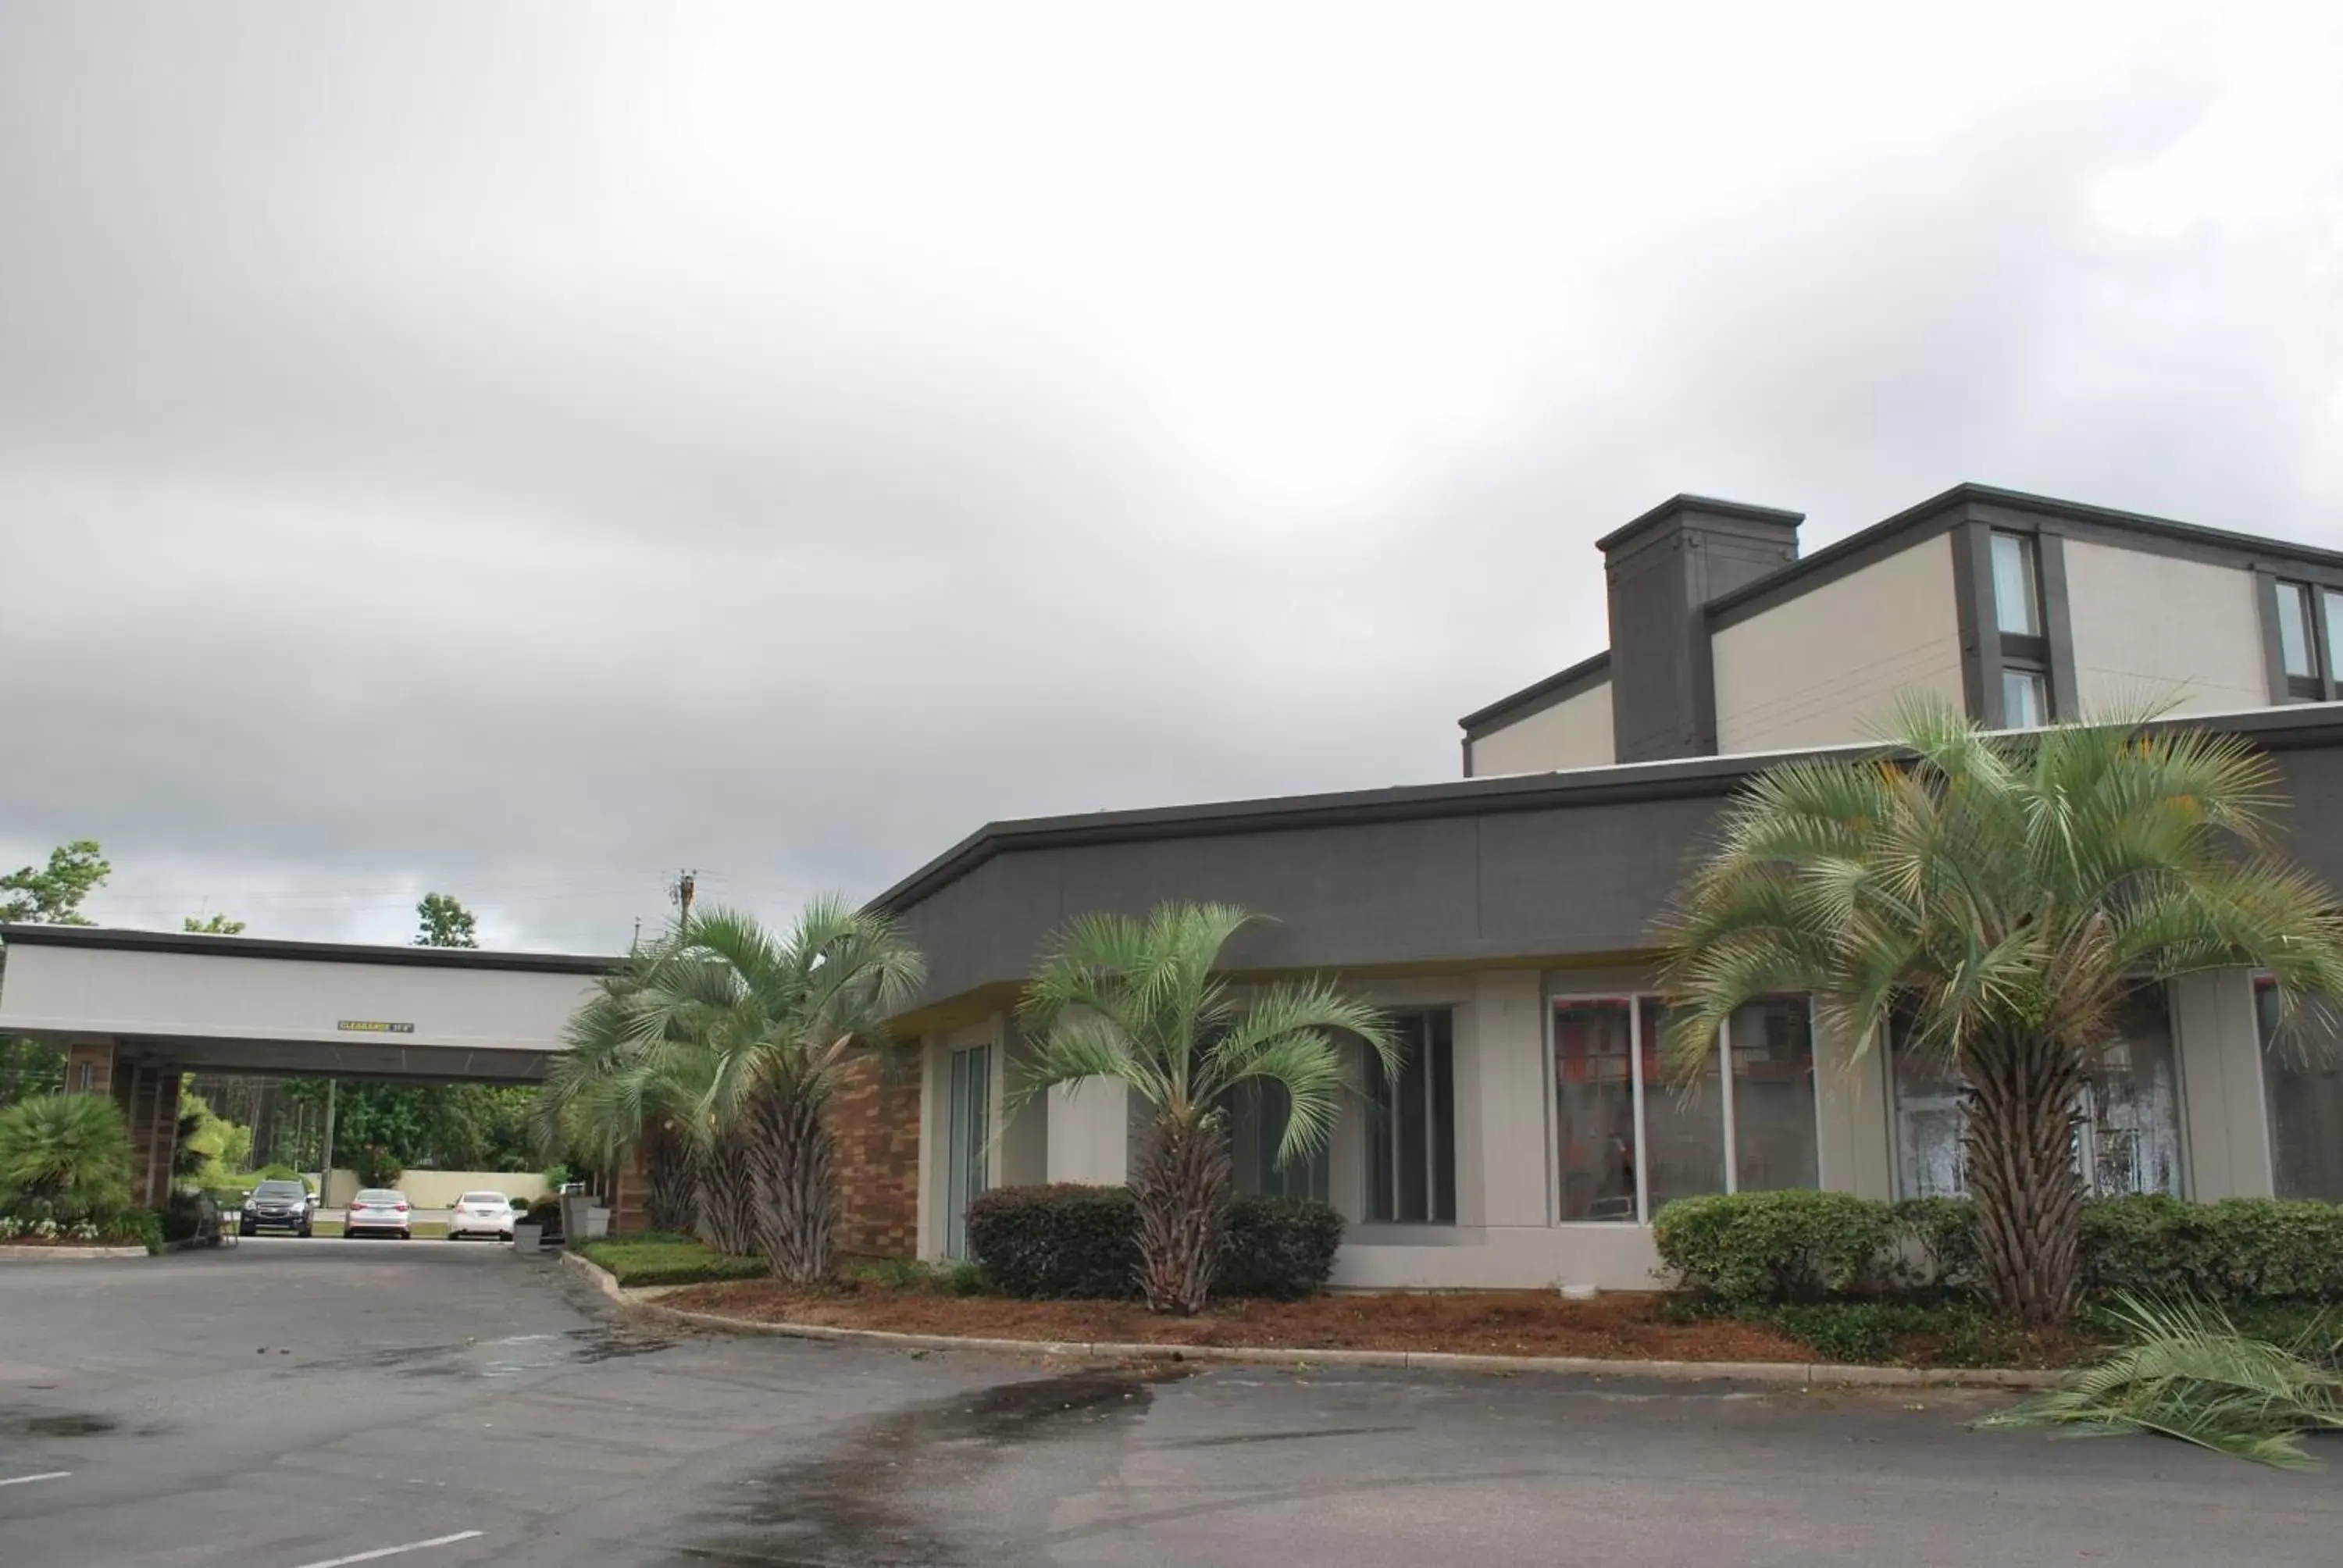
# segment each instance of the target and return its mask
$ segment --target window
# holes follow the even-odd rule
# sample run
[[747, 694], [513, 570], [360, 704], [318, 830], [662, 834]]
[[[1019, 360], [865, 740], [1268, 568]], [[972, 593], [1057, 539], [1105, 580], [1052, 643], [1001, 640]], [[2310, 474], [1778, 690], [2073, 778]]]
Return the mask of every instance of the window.
[[1641, 1076], [1644, 1086], [1644, 1161], [1647, 1170], [1646, 1212], [1654, 1212], [1673, 1199], [1726, 1191], [1725, 1144], [1718, 1062], [1713, 1056], [1699, 1079], [1686, 1087], [1673, 1084], [1663, 1060], [1668, 1018], [1667, 1010], [1655, 997], [1640, 999]]
[[2338, 674], [2338, 648], [2343, 648], [2343, 591], [2295, 582], [2280, 581], [2276, 584], [2277, 627], [2280, 663], [2288, 699], [2319, 701], [2334, 695]]
[[952, 1051], [950, 1055], [946, 1155], [946, 1255], [956, 1259], [967, 1256], [966, 1210], [970, 1201], [989, 1186], [988, 1153], [990, 1082], [989, 1045]]
[[1993, 608], [2001, 659], [1999, 726], [2007, 729], [2041, 728], [2054, 719], [2048, 674], [2049, 647], [2042, 605], [2039, 543], [2035, 535], [1994, 531], [1990, 536]]
[[2343, 1060], [2332, 1020], [2300, 1017], [2281, 1030], [2276, 986], [2267, 979], [2257, 980], [2256, 998], [2274, 1195], [2279, 1198], [2343, 1202]]
[[1730, 1101], [1734, 1115], [1735, 1190], [1745, 1191], [1817, 1187], [1820, 1181], [1815, 1132], [1816, 1089], [1810, 1004], [1804, 996], [1760, 1000], [1737, 1010], [1728, 1023], [1727, 1052], [1731, 1069]]
[[2003, 726], [2011, 729], [2041, 728], [2049, 722], [2049, 704], [2046, 679], [2040, 671], [2005, 667], [2002, 673], [2003, 706]]
[[[2123, 1006], [2115, 1040], [2103, 1050], [2077, 1103], [2074, 1160], [2087, 1189], [2094, 1196], [2183, 1192], [2177, 1068], [2167, 1000], [2160, 985], [2137, 991]], [[1966, 1195], [1966, 1092], [1958, 1075], [1939, 1060], [1906, 1048], [1899, 1027], [1891, 1050], [1898, 1194], [1906, 1198]]]
[[2001, 633], [2029, 637], [2043, 636], [2043, 625], [2040, 612], [2036, 539], [2030, 535], [1996, 532], [1990, 537], [1996, 628]]
[[1716, 1053], [1694, 1083], [1679, 1088], [1665, 1069], [1666, 1010], [1655, 996], [1557, 999], [1551, 1009], [1558, 1219], [1564, 1222], [1644, 1221], [1671, 1199], [1702, 1194], [1819, 1185], [1811, 1013], [1805, 998], [1768, 998], [1742, 1008], [1719, 1033]]
[[1365, 1078], [1374, 1113], [1369, 1130], [1367, 1218], [1372, 1221], [1453, 1224], [1455, 1216], [1453, 1018], [1448, 1009], [1397, 1014], [1391, 1020], [1401, 1046], [1402, 1066], [1395, 1079], [1386, 1074], [1372, 1051], [1367, 1053]]
[[1554, 1064], [1555, 1089], [1555, 1138], [1561, 1185], [1559, 1217], [1564, 1221], [1633, 1221], [1637, 1219], [1635, 1082], [1633, 1060], [1634, 1022], [1633, 1002], [1620, 998], [1556, 1003], [1554, 1017]]

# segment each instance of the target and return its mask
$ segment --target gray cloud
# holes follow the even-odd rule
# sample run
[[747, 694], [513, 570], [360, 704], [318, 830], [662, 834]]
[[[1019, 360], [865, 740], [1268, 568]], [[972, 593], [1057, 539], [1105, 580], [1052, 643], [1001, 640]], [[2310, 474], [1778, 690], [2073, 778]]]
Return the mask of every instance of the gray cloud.
[[[1394, 165], [1358, 81], [1327, 66], [1328, 126], [1267, 113], [1312, 104], [1311, 83], [1270, 95], [1236, 66], [1212, 85], [1252, 113], [1263, 184], [1197, 83], [1192, 166], [1159, 114], [1181, 95], [1095, 38], [1002, 85], [998, 108], [917, 48], [897, 81], [869, 35], [820, 51], [745, 13], [696, 39], [643, 12], [499, 9], [488, 14], [108, 12], [54, 5], [0, 16], [0, 200], [11, 241], [0, 309], [1, 859], [12, 865], [73, 834], [101, 837], [119, 869], [101, 916], [168, 925], [206, 898], [274, 934], [394, 936], [426, 885], [466, 896], [503, 943], [612, 947], [678, 864], [709, 870], [709, 893], [779, 913], [822, 887], [870, 893], [990, 818], [1450, 777], [1457, 714], [1602, 646], [1597, 534], [1678, 488], [1805, 508], [1810, 548], [1965, 477], [2336, 543], [2338, 159], [2310, 166], [2303, 201], [2145, 226], [2108, 209], [2107, 181], [2181, 158], [2249, 89], [2203, 23], [2069, 46], [2073, 58], [1911, 135], [1807, 104], [1775, 166], [1741, 168], [1766, 127], [1720, 117], [1715, 159], [1636, 141], [1437, 142], [1453, 174]], [[1472, 55], [1426, 64], [1423, 90], [1468, 118], [1483, 108]], [[763, 92], [686, 89], [762, 44], [775, 68]], [[1664, 78], [1665, 61], [1625, 59], [1622, 96]], [[2204, 193], [2174, 175], [2171, 212]]]

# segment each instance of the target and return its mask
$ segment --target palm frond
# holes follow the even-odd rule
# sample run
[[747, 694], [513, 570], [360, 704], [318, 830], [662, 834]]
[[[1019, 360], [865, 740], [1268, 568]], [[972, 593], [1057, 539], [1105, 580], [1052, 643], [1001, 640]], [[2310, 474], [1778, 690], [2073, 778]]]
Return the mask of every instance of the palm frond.
[[2343, 1375], [2313, 1364], [2294, 1350], [2242, 1335], [2219, 1307], [2194, 1300], [2119, 1296], [2112, 1314], [2131, 1335], [2131, 1342], [2070, 1382], [1980, 1423], [1994, 1426], [2068, 1425], [2088, 1432], [2149, 1432], [2168, 1436], [2229, 1455], [2283, 1469], [2308, 1469], [2315, 1463], [2299, 1442], [2307, 1432], [2343, 1429]]

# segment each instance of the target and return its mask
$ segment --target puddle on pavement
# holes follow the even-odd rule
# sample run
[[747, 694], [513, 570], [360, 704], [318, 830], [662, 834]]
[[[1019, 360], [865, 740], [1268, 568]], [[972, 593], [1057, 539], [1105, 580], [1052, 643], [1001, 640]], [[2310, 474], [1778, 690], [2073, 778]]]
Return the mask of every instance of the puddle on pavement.
[[968, 1483], [1016, 1445], [1078, 1437], [1095, 1428], [1132, 1423], [1151, 1406], [1153, 1385], [1192, 1376], [1197, 1368], [1161, 1362], [1084, 1371], [993, 1386], [873, 1418], [850, 1432], [832, 1457], [796, 1463], [742, 1483], [743, 1500], [728, 1508], [731, 1527], [681, 1549], [684, 1562], [801, 1564], [944, 1565], [1001, 1559], [998, 1551], [970, 1552], [930, 1530], [922, 1521], [936, 1504], [939, 1489]]
[[100, 1434], [116, 1431], [120, 1423], [113, 1418], [91, 1413], [62, 1412], [22, 1417], [0, 1422], [0, 1432], [9, 1432], [35, 1437], [78, 1437]]

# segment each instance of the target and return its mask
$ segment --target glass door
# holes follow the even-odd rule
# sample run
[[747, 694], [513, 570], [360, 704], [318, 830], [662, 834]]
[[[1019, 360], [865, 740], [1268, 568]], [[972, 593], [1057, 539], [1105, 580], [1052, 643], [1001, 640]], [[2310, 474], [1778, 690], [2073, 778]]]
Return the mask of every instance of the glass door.
[[945, 1251], [954, 1260], [967, 1257], [966, 1211], [969, 1201], [988, 1186], [988, 1161], [990, 1047], [980, 1046], [951, 1052], [946, 1137], [947, 1222]]

